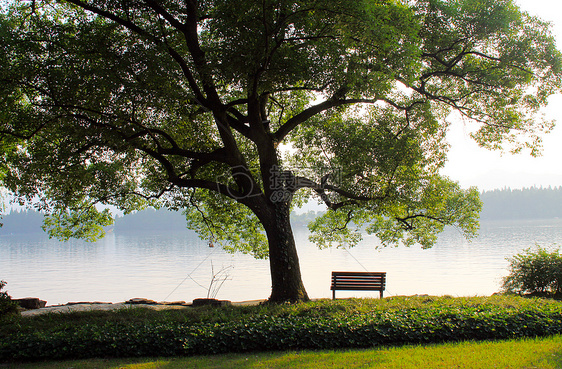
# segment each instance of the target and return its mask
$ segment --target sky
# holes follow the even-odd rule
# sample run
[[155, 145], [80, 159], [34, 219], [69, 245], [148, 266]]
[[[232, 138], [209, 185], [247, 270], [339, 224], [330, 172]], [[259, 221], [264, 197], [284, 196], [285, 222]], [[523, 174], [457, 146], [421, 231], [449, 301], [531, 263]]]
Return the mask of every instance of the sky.
[[[542, 155], [536, 158], [531, 157], [528, 152], [516, 155], [487, 150], [479, 147], [468, 137], [471, 127], [460, 122], [451, 120], [452, 126], [447, 138], [451, 146], [448, 157], [448, 162], [441, 173], [460, 183], [463, 189], [474, 185], [482, 191], [508, 187], [512, 189], [536, 186], [537, 187], [562, 186], [562, 94], [551, 97], [548, 107], [544, 111], [547, 118], [557, 120], [557, 125], [551, 133], [543, 136], [543, 146]], [[515, 0], [521, 9], [552, 23], [552, 29], [557, 41], [558, 48], [562, 50], [562, 0]]]

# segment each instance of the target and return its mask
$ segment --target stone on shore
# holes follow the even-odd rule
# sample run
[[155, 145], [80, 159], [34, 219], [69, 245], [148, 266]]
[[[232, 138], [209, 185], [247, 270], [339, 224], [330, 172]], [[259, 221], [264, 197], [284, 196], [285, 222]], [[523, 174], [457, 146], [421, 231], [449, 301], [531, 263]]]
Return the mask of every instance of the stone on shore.
[[11, 301], [15, 301], [21, 307], [25, 309], [35, 309], [44, 308], [46, 305], [46, 301], [42, 300], [38, 298], [22, 298], [18, 299], [14, 299]]
[[193, 308], [194, 307], [203, 306], [212, 306], [216, 307], [223, 306], [228, 306], [232, 305], [231, 301], [227, 300], [220, 300], [208, 298], [200, 298], [198, 299], [194, 299], [192, 303]]
[[144, 298], [132, 298], [125, 302], [125, 304], [136, 304], [155, 305], [159, 303], [156, 301]]

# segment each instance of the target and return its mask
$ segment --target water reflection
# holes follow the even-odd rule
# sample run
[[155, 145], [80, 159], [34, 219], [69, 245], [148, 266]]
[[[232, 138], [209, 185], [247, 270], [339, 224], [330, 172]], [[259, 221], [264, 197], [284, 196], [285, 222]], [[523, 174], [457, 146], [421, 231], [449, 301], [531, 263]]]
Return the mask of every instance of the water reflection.
[[[210, 248], [192, 232], [158, 233], [111, 234], [94, 244], [76, 240], [63, 243], [48, 239], [44, 234], [0, 237], [0, 278], [8, 282], [8, 291], [15, 298], [33, 296], [47, 300], [49, 304], [65, 303], [71, 301], [122, 301], [135, 297], [144, 297], [157, 300], [190, 300], [206, 296], [211, 277], [211, 264], [217, 272], [223, 267], [234, 266], [229, 271], [229, 278], [218, 293], [219, 298], [237, 300], [266, 298], [270, 293], [269, 266], [267, 261], [254, 259], [248, 255], [227, 253], [218, 247]], [[356, 270], [385, 271], [389, 274], [386, 296], [409, 294], [490, 295], [498, 290], [508, 264], [505, 258], [536, 244], [546, 246], [562, 243], [562, 220], [545, 221], [487, 222], [482, 224], [480, 236], [470, 243], [463, 239], [461, 234], [453, 229], [446, 230], [432, 249], [423, 250], [418, 247], [376, 248], [379, 244], [376, 238], [366, 235], [363, 242], [354, 249], [333, 249], [319, 250], [307, 240], [308, 234], [305, 229], [296, 229], [296, 236], [304, 282], [311, 298], [330, 297], [329, 282], [331, 270]], [[378, 293], [341, 292], [338, 296], [370, 296], [377, 297]]]

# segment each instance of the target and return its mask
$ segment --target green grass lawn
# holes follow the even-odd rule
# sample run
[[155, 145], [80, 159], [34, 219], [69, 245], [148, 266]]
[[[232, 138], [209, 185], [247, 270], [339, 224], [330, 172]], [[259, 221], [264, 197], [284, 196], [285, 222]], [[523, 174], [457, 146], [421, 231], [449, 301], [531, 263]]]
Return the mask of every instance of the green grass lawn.
[[27, 368], [50, 369], [60, 368], [89, 369], [110, 369], [125, 368], [144, 369], [161, 368], [165, 369], [182, 368], [338, 368], [398, 368], [402, 369], [461, 368], [467, 369], [514, 368], [562, 368], [562, 337], [555, 336], [546, 338], [527, 339], [487, 342], [469, 342], [359, 350], [285, 352], [217, 355], [182, 358], [171, 358], [117, 359], [107, 360], [99, 359], [72, 361], [60, 361], [41, 363], [15, 364], [7, 366], [7, 368]]

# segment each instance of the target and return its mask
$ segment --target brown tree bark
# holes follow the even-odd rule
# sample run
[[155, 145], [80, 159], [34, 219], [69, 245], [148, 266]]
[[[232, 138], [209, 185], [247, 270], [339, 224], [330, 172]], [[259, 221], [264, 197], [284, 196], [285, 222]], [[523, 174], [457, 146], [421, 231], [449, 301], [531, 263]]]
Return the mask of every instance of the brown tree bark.
[[272, 291], [268, 302], [289, 302], [308, 301], [309, 299], [301, 277], [300, 266], [296, 246], [290, 222], [290, 208], [288, 202], [276, 202], [273, 205], [269, 214], [263, 222], [268, 239], [269, 249], [269, 257], [272, 286]]

